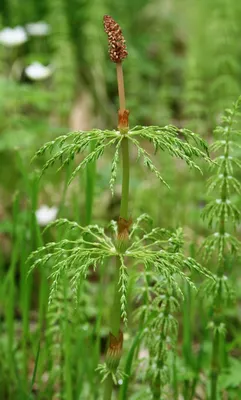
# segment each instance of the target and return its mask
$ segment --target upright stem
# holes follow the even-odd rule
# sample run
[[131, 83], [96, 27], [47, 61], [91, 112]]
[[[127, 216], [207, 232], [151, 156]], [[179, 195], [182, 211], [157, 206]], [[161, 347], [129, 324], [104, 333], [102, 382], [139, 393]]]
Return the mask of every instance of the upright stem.
[[211, 400], [216, 400], [217, 398], [217, 389], [218, 377], [220, 372], [219, 359], [219, 355], [220, 334], [218, 330], [217, 332], [214, 333], [214, 334], [212, 346], [212, 352], [211, 379]]
[[[185, 362], [187, 368], [191, 368], [193, 367], [192, 356], [192, 337], [191, 332], [192, 334], [191, 311], [191, 289], [189, 284], [186, 284], [185, 293], [186, 294], [185, 299], [183, 303], [183, 351]], [[189, 399], [189, 393], [191, 382], [190, 378], [187, 377], [184, 381], [184, 399]]]
[[118, 336], [120, 328], [121, 318], [120, 300], [119, 281], [119, 259], [120, 258], [116, 257], [116, 262], [114, 280], [114, 296], [112, 308], [111, 313], [110, 330], [112, 334], [116, 337]]
[[[120, 211], [120, 215], [123, 219], [128, 220], [128, 212], [129, 190], [130, 169], [129, 158], [129, 145], [127, 137], [123, 137], [121, 147], [122, 145], [122, 190]], [[120, 299], [121, 295], [119, 289], [119, 280], [120, 260], [118, 256], [116, 258], [116, 263], [114, 279], [114, 293], [113, 304], [111, 310], [111, 315], [110, 330], [111, 334], [117, 338], [119, 334], [120, 330], [121, 320], [121, 306]], [[120, 107], [120, 111], [122, 114], [125, 110], [125, 100], [124, 83], [122, 65], [121, 63], [117, 63], [117, 74], [118, 88]], [[113, 388], [113, 380], [111, 375], [109, 375], [105, 382], [104, 395], [104, 400], [111, 400]]]
[[[221, 336], [219, 329], [216, 329], [213, 335], [212, 346], [211, 373], [211, 400], [217, 400], [218, 396], [218, 380], [221, 370], [220, 352]], [[223, 319], [222, 300], [222, 292], [221, 294], [222, 287], [220, 287], [218, 295], [214, 305], [215, 323], [218, 326]], [[228, 172], [226, 163], [224, 164], [223, 179], [223, 184], [221, 188], [221, 200], [224, 204], [227, 201], [228, 195], [227, 178], [228, 180]], [[222, 250], [222, 257], [220, 257], [217, 274], [219, 278], [222, 278], [224, 274], [225, 260], [225, 250], [223, 245]], [[224, 237], [226, 230], [225, 217], [225, 213], [223, 210], [220, 217], [219, 230], [219, 235]], [[229, 156], [229, 152], [230, 148], [229, 143], [230, 133], [232, 122], [232, 120], [226, 135], [226, 144], [224, 154], [224, 158], [227, 160]]]
[[166, 320], [170, 313], [170, 302], [168, 298], [166, 306], [163, 313], [164, 313], [164, 317], [160, 331], [160, 336], [158, 350], [157, 362], [157, 366], [156, 367], [158, 371], [157, 374], [155, 381], [151, 388], [152, 392], [152, 399], [155, 400], [160, 400], [162, 397], [162, 389], [163, 389], [161, 385], [162, 384], [161, 379], [161, 370], [162, 370], [165, 363], [164, 357], [164, 353], [163, 351], [166, 339], [167, 339], [166, 334], [166, 328], [165, 330]]
[[109, 375], [106, 380], [105, 382], [104, 395], [103, 399], [106, 400], [110, 400], [112, 396], [113, 385], [113, 381], [111, 375]]
[[[120, 330], [121, 316], [120, 298], [119, 285], [119, 272], [120, 262], [118, 257], [116, 257], [116, 264], [114, 280], [114, 284], [115, 286], [114, 291], [114, 295], [113, 304], [111, 310], [110, 332], [116, 337], [118, 336]], [[109, 375], [106, 380], [105, 382], [104, 393], [104, 400], [111, 400], [113, 387], [113, 380], [111, 375]]]
[[116, 63], [117, 73], [118, 90], [120, 109], [120, 111], [124, 111], [126, 107], [125, 106], [125, 97], [124, 82], [123, 71], [122, 67], [122, 63], [120, 62], [118, 63]]
[[120, 215], [123, 218], [127, 220], [128, 218], [128, 210], [129, 190], [129, 174], [130, 170], [129, 161], [129, 145], [128, 140], [125, 136], [122, 140], [122, 194], [121, 198]]

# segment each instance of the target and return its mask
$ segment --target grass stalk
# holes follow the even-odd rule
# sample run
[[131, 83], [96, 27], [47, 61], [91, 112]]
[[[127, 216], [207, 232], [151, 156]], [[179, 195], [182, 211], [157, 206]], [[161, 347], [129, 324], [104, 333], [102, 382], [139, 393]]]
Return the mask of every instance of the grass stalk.
[[[166, 322], [164, 318], [160, 331], [160, 337], [159, 342], [157, 362], [157, 366], [158, 372], [154, 383], [153, 383], [151, 388], [152, 392], [152, 399], [155, 400], [159, 400], [161, 399], [163, 394], [163, 390], [161, 378], [161, 369], [162, 371], [164, 364], [165, 366], [164, 353], [164, 345], [166, 338]], [[167, 319], [170, 312], [170, 305], [168, 300], [164, 310], [164, 315]]]
[[[19, 203], [20, 199], [19, 197], [19, 193], [17, 193], [14, 200], [13, 205], [13, 225], [12, 238], [14, 243], [9, 270], [7, 276], [6, 276], [4, 292], [6, 297], [7, 302], [5, 304], [5, 308], [6, 312], [5, 316], [6, 320], [6, 326], [8, 338], [8, 354], [9, 370], [11, 378], [15, 377], [16, 371], [15, 359], [14, 346], [15, 336], [14, 332], [15, 322], [15, 299], [16, 293], [15, 278], [17, 262], [21, 250], [21, 238], [17, 231], [18, 218], [19, 210]], [[11, 395], [11, 392], [8, 393]]]
[[63, 333], [63, 347], [64, 361], [65, 359], [63, 371], [64, 379], [63, 378], [64, 384], [64, 390], [66, 394], [66, 398], [69, 400], [73, 399], [72, 391], [72, 387], [71, 364], [71, 335], [68, 312], [68, 284], [66, 275], [64, 275], [64, 283], [63, 281], [64, 287], [64, 310]]
[[[190, 285], [186, 283], [186, 287], [185, 290], [186, 294], [183, 305], [183, 353], [185, 361], [186, 367], [188, 370], [192, 370], [193, 366], [192, 349], [192, 327], [191, 314], [192, 306], [191, 308], [192, 302], [192, 295]], [[191, 384], [190, 379], [185, 379], [184, 384], [184, 399], [187, 400], [189, 399], [189, 395], [190, 387]]]
[[133, 342], [126, 360], [125, 371], [126, 376], [122, 385], [120, 393], [119, 400], [123, 400], [127, 399], [127, 396], [129, 383], [134, 357], [138, 350], [141, 341], [141, 337], [143, 333], [143, 329], [139, 330]]
[[199, 303], [200, 305], [200, 315], [199, 315], [201, 323], [200, 342], [200, 348], [198, 352], [197, 359], [195, 365], [195, 373], [194, 377], [192, 381], [190, 392], [190, 396], [189, 400], [191, 400], [194, 398], [196, 390], [200, 377], [200, 372], [203, 364], [203, 360], [205, 355], [205, 344], [208, 339], [208, 331], [206, 327], [208, 323], [208, 318], [204, 310], [205, 309], [203, 303]]

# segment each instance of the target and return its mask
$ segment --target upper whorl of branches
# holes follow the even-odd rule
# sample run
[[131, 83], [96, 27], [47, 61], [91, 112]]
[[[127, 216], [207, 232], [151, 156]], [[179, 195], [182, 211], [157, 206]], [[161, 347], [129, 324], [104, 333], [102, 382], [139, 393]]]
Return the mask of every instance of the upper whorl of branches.
[[41, 173], [56, 163], [60, 163], [59, 170], [63, 168], [73, 160], [77, 154], [84, 152], [88, 146], [90, 142], [94, 143], [94, 149], [87, 155], [82, 160], [72, 173], [70, 177], [69, 183], [72, 181], [78, 172], [91, 162], [100, 158], [108, 147], [114, 145], [115, 151], [112, 161], [111, 169], [110, 188], [113, 195], [115, 180], [116, 182], [120, 145], [125, 136], [137, 150], [138, 158], [142, 159], [144, 166], [154, 173], [161, 182], [168, 186], [152, 160], [149, 154], [142, 145], [142, 139], [148, 140], [153, 146], [156, 153], [159, 150], [169, 153], [169, 155], [182, 159], [189, 167], [197, 169], [201, 171], [199, 167], [194, 161], [195, 157], [202, 158], [209, 162], [208, 149], [206, 143], [197, 135], [187, 129], [180, 129], [172, 125], [168, 125], [164, 127], [152, 126], [147, 127], [137, 126], [129, 130], [126, 135], [121, 135], [119, 131], [115, 131], [94, 129], [90, 131], [80, 131], [72, 132], [67, 135], [63, 135], [50, 142], [47, 143], [38, 150], [35, 156], [40, 156], [47, 152], [52, 155], [45, 164]]
[[111, 60], [115, 63], [119, 63], [121, 62], [127, 57], [128, 53], [126, 49], [126, 47], [125, 40], [120, 27], [112, 17], [108, 15], [105, 15], [103, 19], [104, 21], [104, 29], [108, 36], [109, 48], [109, 55]]

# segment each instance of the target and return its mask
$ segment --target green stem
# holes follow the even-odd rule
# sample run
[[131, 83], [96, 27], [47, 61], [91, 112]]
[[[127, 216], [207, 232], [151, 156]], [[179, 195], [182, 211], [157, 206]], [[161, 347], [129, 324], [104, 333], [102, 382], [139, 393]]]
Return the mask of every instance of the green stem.
[[103, 399], [106, 400], [110, 400], [112, 396], [113, 385], [113, 381], [111, 375], [109, 375], [106, 380], [105, 382], [104, 397]]
[[162, 370], [165, 363], [163, 355], [163, 351], [166, 339], [166, 328], [165, 330], [166, 319], [170, 313], [170, 304], [169, 299], [168, 299], [164, 312], [164, 318], [160, 331], [160, 336], [158, 352], [157, 363], [157, 367], [158, 371], [157, 376], [153, 385], [151, 388], [152, 392], [152, 399], [155, 400], [160, 400], [162, 397], [162, 393], [163, 389], [161, 379], [161, 370]]
[[165, 337], [164, 333], [163, 333], [165, 325], [165, 322], [163, 322], [162, 328], [162, 332], [160, 336], [159, 346], [158, 353], [157, 367], [158, 371], [157, 376], [153, 385], [151, 388], [152, 392], [152, 399], [155, 400], [160, 400], [161, 398], [162, 391], [161, 384], [161, 369], [163, 368], [163, 364], [164, 364], [162, 355], [163, 351], [163, 348]]
[[[128, 140], [125, 136], [122, 141], [122, 191], [120, 211], [120, 216], [125, 219], [128, 219], [128, 211], [129, 189], [129, 175], [130, 177], [129, 168], [130, 168], [129, 161], [129, 145]], [[114, 297], [113, 304], [111, 310], [111, 315], [110, 330], [112, 334], [117, 338], [120, 330], [121, 318], [121, 306], [120, 299], [121, 295], [119, 289], [119, 278], [120, 260], [118, 256], [116, 259], [116, 264], [114, 280]], [[114, 383], [113, 382], [111, 375], [109, 375], [105, 382], [104, 395], [103, 400], [111, 400], [113, 388]]]
[[130, 168], [129, 163], [129, 145], [128, 140], [125, 136], [122, 141], [122, 195], [121, 199], [120, 216], [125, 219], [127, 220], [128, 218], [128, 211], [129, 191], [129, 172]]
[[112, 307], [111, 318], [110, 326], [111, 330], [111, 333], [116, 337], [118, 336], [120, 328], [121, 317], [120, 300], [121, 294], [120, 296], [119, 285], [119, 272], [120, 262], [119, 257], [116, 257], [116, 264], [114, 280], [114, 286], [115, 284], [114, 291], [114, 299]]
[[66, 275], [64, 275], [63, 283], [64, 307], [63, 331], [63, 351], [64, 359], [65, 359], [63, 372], [64, 376], [64, 392], [66, 393], [66, 397], [68, 400], [72, 400], [73, 398], [71, 367], [72, 367], [71, 362], [71, 355], [70, 351], [71, 347], [70, 345], [71, 341], [71, 337], [70, 326], [68, 318], [68, 284]]
[[[219, 376], [222, 369], [222, 364], [220, 358], [220, 347], [221, 335], [218, 329], [214, 334], [212, 342], [212, 348], [211, 371], [211, 400], [216, 400], [218, 397], [218, 390], [217, 385]], [[229, 175], [227, 165], [227, 160], [229, 156], [230, 150], [230, 137], [231, 127], [234, 120], [231, 120], [226, 136], [226, 144], [224, 153], [224, 157], [226, 161], [224, 164], [223, 175], [223, 183], [220, 190], [221, 200], [224, 204], [226, 202], [229, 196], [228, 186], [227, 181]], [[214, 317], [215, 325], [219, 325], [223, 319], [222, 300], [222, 286], [220, 286], [218, 295], [214, 305]], [[221, 249], [222, 256], [221, 256], [219, 261], [217, 273], [218, 277], [222, 278], [224, 274], [225, 264], [225, 250], [224, 245]], [[223, 209], [220, 216], [219, 231], [220, 236], [224, 236], [226, 232], [226, 219], [225, 212]]]
[[131, 371], [134, 358], [135, 354], [138, 350], [139, 345], [140, 343], [144, 328], [142, 326], [142, 329], [139, 329], [137, 334], [130, 349], [129, 353], [126, 360], [125, 372], [126, 376], [122, 385], [120, 394], [119, 399], [120, 400], [124, 400], [128, 398], [127, 396], [128, 390], [129, 381], [131, 376]]
[[200, 378], [200, 373], [203, 363], [203, 361], [205, 353], [205, 344], [208, 339], [208, 331], [206, 328], [207, 324], [208, 324], [207, 320], [207, 316], [205, 312], [204, 311], [204, 306], [202, 302], [200, 305], [200, 311], [199, 318], [201, 322], [200, 341], [200, 348], [198, 353], [197, 362], [195, 368], [195, 375], [192, 383], [190, 396], [189, 400], [192, 400], [195, 396], [196, 388]]
[[[192, 351], [192, 344], [191, 335], [192, 331], [191, 316], [191, 289], [189, 284], [186, 284], [186, 289], [185, 287], [186, 294], [185, 299], [183, 303], [183, 353], [185, 361], [186, 368], [192, 370], [193, 366]], [[184, 380], [184, 399], [186, 400], [190, 398], [189, 394], [191, 383], [190, 379], [188, 378]]]
[[177, 359], [176, 361], [177, 355], [177, 349], [175, 349], [175, 351], [173, 353], [173, 362], [172, 366], [173, 376], [173, 400], [178, 400], [178, 382], [177, 365]]
[[213, 344], [212, 357], [212, 361], [211, 380], [211, 400], [217, 400], [218, 396], [217, 389], [217, 385], [219, 373], [219, 350], [220, 338], [220, 334], [218, 331], [214, 333]]

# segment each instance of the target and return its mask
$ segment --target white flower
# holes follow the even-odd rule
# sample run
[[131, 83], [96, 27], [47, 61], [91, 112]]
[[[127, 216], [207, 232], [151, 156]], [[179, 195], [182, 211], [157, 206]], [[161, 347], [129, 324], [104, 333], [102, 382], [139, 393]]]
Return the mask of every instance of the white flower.
[[41, 21], [34, 23], [30, 23], [26, 25], [27, 32], [32, 36], [44, 36], [48, 35], [50, 30], [50, 27], [46, 22]]
[[25, 72], [27, 76], [28, 77], [33, 80], [43, 80], [49, 77], [52, 73], [52, 68], [49, 66], [45, 66], [38, 62], [35, 62], [25, 68]]
[[51, 222], [55, 220], [58, 212], [58, 208], [56, 207], [49, 207], [46, 205], [42, 205], [35, 213], [37, 220], [38, 224], [41, 226], [45, 226]]
[[14, 28], [4, 28], [4, 29], [0, 31], [0, 43], [1, 43], [7, 47], [11, 47], [18, 46], [24, 43], [28, 40], [26, 32], [21, 26], [18, 26]]

